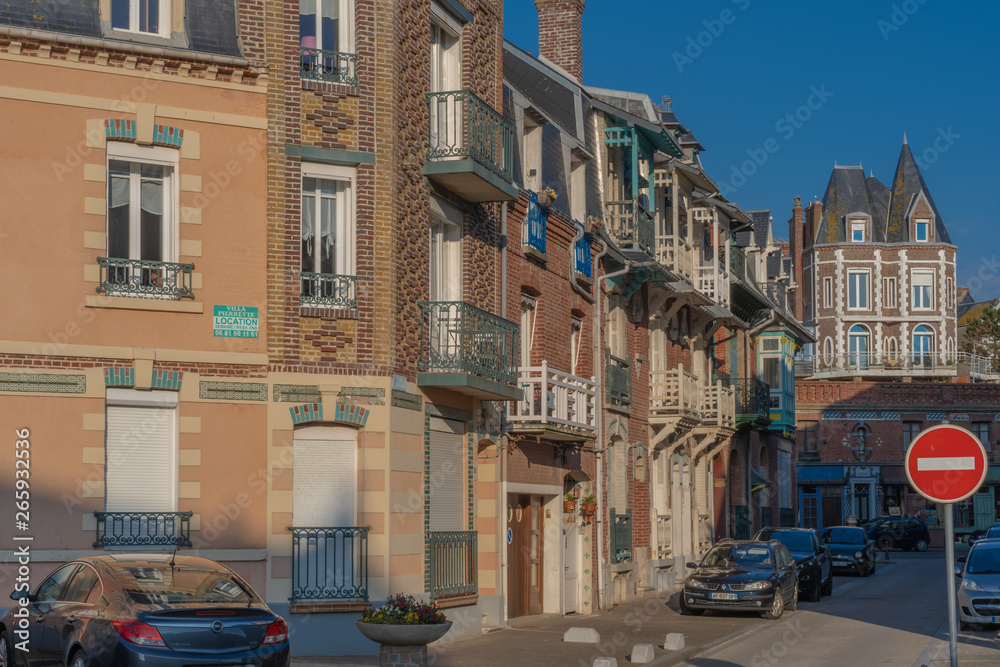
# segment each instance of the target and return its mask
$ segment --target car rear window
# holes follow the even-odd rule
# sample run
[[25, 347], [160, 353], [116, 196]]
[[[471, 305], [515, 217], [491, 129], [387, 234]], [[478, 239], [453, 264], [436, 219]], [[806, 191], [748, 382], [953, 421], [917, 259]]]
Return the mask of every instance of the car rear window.
[[865, 544], [864, 531], [858, 528], [834, 528], [827, 530], [824, 534], [824, 539], [832, 543], [841, 544], [861, 545]]
[[773, 535], [771, 539], [776, 539], [786, 546], [789, 551], [808, 552], [813, 550], [813, 544], [810, 534], [795, 532], [778, 532]]
[[250, 603], [251, 597], [230, 573], [218, 570], [186, 566], [177, 566], [171, 567], [165, 566], [139, 567], [128, 566], [116, 569], [116, 577], [132, 601], [138, 604], [226, 603]]
[[986, 534], [986, 537], [991, 538], [1000, 537], [1000, 527], [994, 526], [989, 529]]

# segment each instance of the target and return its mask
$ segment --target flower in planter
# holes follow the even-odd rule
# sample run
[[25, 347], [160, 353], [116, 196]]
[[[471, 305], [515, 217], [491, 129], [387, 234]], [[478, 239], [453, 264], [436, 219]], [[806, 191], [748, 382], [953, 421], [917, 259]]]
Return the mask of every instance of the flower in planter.
[[569, 491], [565, 496], [565, 500], [569, 502], [575, 502], [576, 498], [575, 492], [573, 491]]
[[586, 219], [587, 223], [588, 223], [595, 227], [601, 227], [603, 224], [603, 220], [597, 216], [589, 215]]
[[596, 497], [593, 493], [589, 493], [585, 495], [582, 502], [585, 504], [592, 504], [596, 503]]
[[405, 596], [400, 593], [390, 598], [386, 604], [381, 607], [365, 612], [362, 619], [363, 623], [390, 625], [424, 625], [445, 623], [447, 620], [443, 612], [434, 608], [433, 603], [429, 604], [416, 601], [413, 596]]
[[540, 194], [544, 194], [553, 200], [553, 201], [557, 199], [557, 195], [554, 189], [550, 187], [546, 187], [539, 191]]

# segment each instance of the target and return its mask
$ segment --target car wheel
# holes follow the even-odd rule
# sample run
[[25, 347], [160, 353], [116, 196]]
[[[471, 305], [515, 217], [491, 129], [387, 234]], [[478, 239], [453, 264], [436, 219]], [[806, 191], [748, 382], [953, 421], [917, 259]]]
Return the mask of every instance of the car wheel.
[[928, 549], [928, 544], [927, 540], [921, 538], [916, 541], [915, 547], [918, 552], [924, 552]]
[[7, 632], [5, 631], [0, 632], [0, 667], [11, 667], [12, 663], [11, 651], [9, 638]]
[[890, 536], [881, 536], [877, 541], [877, 546], [880, 550], [885, 551], [892, 549], [894, 545], [894, 539]]
[[681, 615], [701, 616], [705, 610], [701, 609], [697, 609], [689, 608], [686, 604], [684, 600], [684, 596], [682, 591], [679, 607]]
[[833, 576], [832, 571], [826, 584], [822, 586], [822, 595], [831, 596], [833, 592]]
[[776, 620], [780, 619], [784, 611], [784, 601], [779, 589], [777, 590], [774, 595], [773, 603], [771, 609], [761, 614], [762, 618], [770, 620]]
[[76, 651], [71, 659], [69, 663], [69, 667], [89, 667], [90, 663], [82, 649]]

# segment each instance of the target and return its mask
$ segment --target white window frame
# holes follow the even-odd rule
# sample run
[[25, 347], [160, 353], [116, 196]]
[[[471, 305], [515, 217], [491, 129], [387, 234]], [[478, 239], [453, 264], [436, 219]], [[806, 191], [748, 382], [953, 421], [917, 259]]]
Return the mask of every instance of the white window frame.
[[[311, 36], [315, 39], [315, 46], [306, 48], [314, 48], [328, 51], [344, 53], [355, 53], [354, 23], [355, 17], [354, 0], [333, 0], [339, 7], [339, 22], [337, 32], [338, 49], [328, 49], [322, 42], [322, 33], [320, 29], [321, 15], [323, 0], [299, 0], [299, 13], [301, 17], [302, 4], [311, 3], [315, 5], [317, 21], [315, 34]], [[299, 42], [301, 44], [303, 36], [300, 27]]]
[[[460, 210], [435, 196], [431, 196], [431, 225], [429, 263], [429, 297], [430, 301], [458, 302], [463, 300], [463, 251], [464, 215]], [[441, 274], [442, 269], [448, 271], [448, 276]]]
[[[848, 310], [870, 310], [870, 271], [866, 270], [848, 269]], [[852, 281], [857, 280], [856, 276], [861, 276], [865, 276], [864, 283], [865, 291], [860, 290], [860, 283], [855, 290], [855, 293], [858, 298], [857, 305], [852, 305], [850, 297]]]
[[[932, 360], [937, 353], [935, 342], [936, 338], [933, 328], [925, 324], [919, 324], [915, 326], [911, 335], [911, 357], [915, 360], [928, 358]], [[918, 351], [917, 339], [920, 338], [927, 341], [927, 348]], [[922, 328], [925, 331], [917, 331]]]
[[[431, 81], [430, 92], [444, 92], [462, 89], [462, 42], [463, 26], [443, 8], [436, 2], [430, 2], [432, 27], [431, 34]], [[455, 40], [454, 44], [442, 50], [441, 41], [435, 39], [435, 30], [445, 33]], [[435, 71], [435, 66], [440, 61], [450, 68], [445, 73]]]
[[530, 191], [540, 191], [543, 186], [542, 167], [542, 138], [543, 132], [542, 125], [525, 114], [523, 122], [524, 126], [524, 142], [523, 163], [525, 188]]
[[570, 175], [570, 199], [571, 215], [572, 219], [582, 223], [586, 217], [586, 161], [575, 156], [571, 156]]
[[[171, 37], [171, 0], [158, 0], [158, 32], [151, 32], [140, 30], [139, 22], [140, 16], [140, 4], [145, 0], [110, 0], [108, 17], [113, 31], [134, 33], [142, 35], [151, 35], [165, 37]], [[127, 2], [129, 6], [129, 28], [113, 27], [115, 2]]]
[[[933, 310], [935, 302], [934, 296], [935, 278], [935, 274], [933, 269], [911, 269], [911, 276], [912, 295], [911, 304], [913, 310]], [[925, 305], [922, 299], [918, 301], [918, 287], [926, 288], [926, 294], [928, 303]], [[930, 284], [922, 283], [918, 284], [915, 277], [918, 276], [930, 276]]]
[[[302, 162], [300, 187], [303, 207], [305, 206], [305, 180], [309, 178], [339, 182], [347, 185], [342, 192], [344, 200], [337, 203], [337, 217], [335, 235], [334, 275], [356, 276], [357, 241], [356, 236], [356, 168], [345, 166]], [[319, 227], [313, 237], [314, 247], [314, 258], [318, 259], [322, 241]], [[315, 225], [320, 226], [321, 199], [316, 196], [313, 220]], [[299, 223], [304, 224], [304, 214]]]
[[823, 300], [825, 308], [833, 308], [833, 281], [832, 277], [823, 277]]
[[[867, 221], [863, 218], [852, 218], [850, 220], [851, 242], [866, 242], [867, 238]], [[857, 238], [857, 232], [860, 232], [860, 238]]]
[[897, 301], [896, 277], [886, 277], [883, 279], [884, 293], [884, 302], [883, 306], [886, 308], [898, 308]]
[[[111, 161], [124, 161], [135, 164], [146, 164], [163, 166], [169, 169], [163, 180], [163, 192], [164, 196], [162, 217], [161, 262], [174, 263], [178, 262], [179, 242], [179, 222], [178, 218], [179, 206], [179, 151], [173, 148], [159, 147], [143, 147], [130, 143], [108, 141], [106, 149], [106, 164], [105, 169], [107, 188], [111, 188], [110, 165]], [[134, 178], [130, 184], [130, 241], [129, 257], [115, 259], [139, 259], [140, 229], [139, 213], [141, 201], [138, 196], [141, 178]], [[110, 221], [110, 194], [106, 189], [107, 200], [105, 208], [106, 251], [111, 238]]]
[[[914, 240], [917, 242], [926, 243], [930, 241], [931, 230], [930, 219], [926, 218], [915, 219], [914, 225]], [[920, 239], [920, 230], [921, 226], [924, 226], [924, 238]]]

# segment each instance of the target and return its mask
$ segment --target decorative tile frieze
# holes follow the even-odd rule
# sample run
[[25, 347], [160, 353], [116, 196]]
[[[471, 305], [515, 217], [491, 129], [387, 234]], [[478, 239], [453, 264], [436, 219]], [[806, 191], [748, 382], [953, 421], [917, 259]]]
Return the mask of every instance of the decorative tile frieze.
[[199, 398], [203, 399], [226, 400], [255, 401], [267, 401], [268, 397], [267, 387], [266, 383], [253, 383], [206, 381], [201, 381], [199, 387]]
[[385, 405], [385, 389], [374, 387], [343, 387], [339, 393], [338, 398], [345, 402], [372, 405]]
[[277, 402], [321, 402], [321, 395], [317, 385], [299, 385], [275, 384], [273, 387], [273, 400]]
[[420, 412], [422, 408], [422, 396], [417, 394], [413, 394], [403, 391], [393, 390], [391, 397], [391, 406]]
[[106, 387], [131, 387], [135, 386], [135, 371], [134, 367], [106, 367], [104, 370], [104, 381]]
[[152, 373], [151, 386], [152, 389], [180, 390], [182, 381], [183, 373], [179, 371], [156, 370], [154, 369]]
[[21, 392], [41, 392], [79, 394], [86, 393], [86, 375], [41, 374], [29, 373], [13, 373], [1, 372], [0, 377], [0, 391]]
[[293, 424], [297, 425], [309, 422], [323, 421], [323, 407], [321, 402], [307, 404], [297, 405], [290, 408]]

